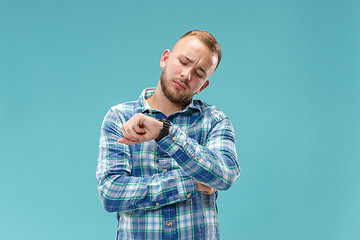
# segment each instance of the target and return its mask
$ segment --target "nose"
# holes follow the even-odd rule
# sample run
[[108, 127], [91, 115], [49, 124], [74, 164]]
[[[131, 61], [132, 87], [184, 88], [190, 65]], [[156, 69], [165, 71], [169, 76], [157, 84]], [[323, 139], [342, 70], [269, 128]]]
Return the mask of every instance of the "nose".
[[189, 81], [190, 81], [191, 77], [191, 68], [188, 68], [184, 69], [180, 75], [184, 80]]

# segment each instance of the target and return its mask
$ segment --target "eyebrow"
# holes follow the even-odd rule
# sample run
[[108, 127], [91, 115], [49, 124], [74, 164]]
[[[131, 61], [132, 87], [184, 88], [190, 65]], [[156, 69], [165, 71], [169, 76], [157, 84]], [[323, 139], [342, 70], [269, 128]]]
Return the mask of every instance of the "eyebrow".
[[[206, 72], [202, 67], [198, 67], [198, 69], [204, 73], [206, 76]], [[186, 56], [183, 56], [190, 62], [192, 63], [195, 62]]]

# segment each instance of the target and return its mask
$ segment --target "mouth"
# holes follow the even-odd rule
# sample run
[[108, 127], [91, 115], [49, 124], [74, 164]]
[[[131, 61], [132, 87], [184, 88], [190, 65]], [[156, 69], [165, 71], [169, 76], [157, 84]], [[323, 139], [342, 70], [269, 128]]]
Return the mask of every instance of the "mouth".
[[175, 80], [174, 79], [174, 83], [177, 88], [181, 90], [185, 90], [186, 89], [186, 85], [183, 83], [179, 81]]

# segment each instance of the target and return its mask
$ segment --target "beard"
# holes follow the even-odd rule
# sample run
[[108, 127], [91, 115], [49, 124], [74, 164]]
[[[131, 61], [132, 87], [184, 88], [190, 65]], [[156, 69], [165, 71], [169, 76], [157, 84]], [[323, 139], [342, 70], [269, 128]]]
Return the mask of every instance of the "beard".
[[[172, 93], [169, 87], [168, 88], [168, 84], [174, 80], [171, 79], [170, 81], [166, 76], [166, 68], [165, 68], [162, 73], [160, 77], [160, 82], [163, 94], [168, 100], [175, 104], [182, 105], [186, 106], [186, 105], [190, 103], [194, 94], [189, 93], [185, 93], [181, 94], [180, 93], [177, 89], [176, 91], [175, 89], [176, 93]], [[185, 83], [179, 79], [176, 79], [176, 80], [181, 82], [185, 85], [188, 90], [189, 88], [189, 87], [187, 83]]]

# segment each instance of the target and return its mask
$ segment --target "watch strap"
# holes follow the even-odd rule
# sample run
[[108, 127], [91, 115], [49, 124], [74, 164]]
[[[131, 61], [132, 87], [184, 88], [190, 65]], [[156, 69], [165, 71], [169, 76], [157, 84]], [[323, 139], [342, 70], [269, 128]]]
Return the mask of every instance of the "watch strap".
[[169, 120], [165, 119], [160, 119], [159, 121], [163, 122], [163, 128], [161, 130], [159, 136], [154, 140], [157, 142], [163, 138], [164, 137], [168, 135], [169, 135], [169, 130], [171, 126], [171, 122]]

